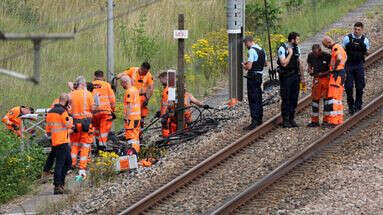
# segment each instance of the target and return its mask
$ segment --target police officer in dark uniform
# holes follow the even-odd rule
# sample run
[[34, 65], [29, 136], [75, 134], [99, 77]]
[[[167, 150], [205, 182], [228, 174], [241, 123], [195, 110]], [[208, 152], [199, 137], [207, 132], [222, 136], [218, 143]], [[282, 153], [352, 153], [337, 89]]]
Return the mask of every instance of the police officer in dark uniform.
[[305, 83], [303, 65], [300, 59], [300, 50], [298, 46], [299, 40], [299, 34], [295, 32], [291, 32], [288, 36], [288, 43], [282, 44], [278, 50], [278, 60], [277, 60], [280, 82], [281, 108], [283, 120], [282, 126], [286, 128], [294, 127], [298, 127], [294, 119], [295, 115], [295, 110], [297, 106], [300, 88], [299, 87], [301, 81], [304, 85]]
[[248, 49], [248, 58], [247, 62], [242, 63], [244, 69], [248, 71], [246, 76], [247, 80], [247, 85], [248, 99], [250, 110], [252, 120], [250, 125], [244, 128], [244, 130], [252, 130], [258, 126], [262, 124], [263, 113], [262, 96], [262, 80], [263, 70], [266, 65], [266, 55], [264, 50], [257, 44], [255, 44], [253, 39], [250, 35], [243, 40], [245, 44]]
[[[361, 110], [363, 101], [362, 102], [363, 91], [365, 84], [365, 79], [364, 66], [365, 56], [368, 55], [368, 50], [370, 46], [369, 41], [363, 34], [363, 25], [360, 21], [354, 24], [354, 28], [353, 33], [349, 34], [343, 38], [343, 47], [345, 48], [347, 55], [347, 60], [345, 68], [346, 70], [346, 74], [345, 89], [347, 96], [347, 102], [349, 107], [349, 111], [351, 115], [360, 110]], [[354, 100], [353, 92], [354, 84], [355, 82], [356, 95]]]

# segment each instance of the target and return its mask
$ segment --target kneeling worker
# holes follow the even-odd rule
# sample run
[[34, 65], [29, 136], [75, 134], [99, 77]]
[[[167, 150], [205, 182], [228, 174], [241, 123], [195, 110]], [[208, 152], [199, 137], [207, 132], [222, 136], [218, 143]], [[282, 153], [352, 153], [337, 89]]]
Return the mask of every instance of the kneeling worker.
[[34, 112], [33, 108], [29, 107], [21, 106], [17, 106], [19, 107], [15, 107], [8, 111], [8, 112], [1, 120], [7, 128], [18, 136], [20, 137], [21, 135], [21, 130], [20, 125], [21, 127], [22, 120], [20, 117], [23, 115], [30, 114]]
[[54, 194], [64, 194], [68, 192], [64, 188], [66, 175], [71, 166], [71, 149], [69, 145], [70, 142], [69, 135], [73, 126], [73, 120], [69, 115], [67, 109], [69, 100], [69, 96], [66, 94], [62, 94], [59, 99], [59, 103], [54, 105], [54, 107], [47, 113], [46, 120], [46, 131], [47, 135], [51, 138], [52, 147], [52, 151], [56, 162], [54, 173]]
[[[162, 118], [161, 125], [162, 123], [162, 133], [163, 137], [167, 137], [171, 134], [176, 132], [177, 127], [177, 123], [175, 117], [174, 110], [175, 112], [175, 103], [170, 103], [168, 100], [168, 88], [167, 84], [168, 78], [167, 72], [162, 72], [159, 76], [160, 81], [164, 88], [162, 92], [162, 99], [160, 112], [157, 112], [157, 116]], [[185, 119], [186, 127], [191, 124], [192, 120], [192, 113], [190, 107], [194, 104], [205, 109], [211, 108], [207, 105], [206, 105], [197, 99], [189, 92], [185, 92], [184, 97], [184, 104], [185, 110], [184, 115]]]
[[128, 142], [136, 152], [136, 153], [140, 153], [140, 134], [141, 106], [139, 90], [135, 87], [132, 79], [128, 76], [123, 76], [119, 79], [121, 79], [121, 86], [125, 89], [124, 102], [124, 119], [125, 137]]
[[[307, 126], [311, 127], [315, 127], [319, 126], [319, 107], [320, 99], [323, 98], [325, 103], [327, 100], [327, 94], [329, 82], [329, 66], [331, 58], [330, 54], [321, 50], [320, 44], [314, 44], [312, 47], [312, 52], [308, 56], [307, 60], [308, 66], [308, 73], [313, 76], [312, 95], [312, 108], [311, 123]], [[324, 115], [323, 122], [327, 122], [327, 117]]]

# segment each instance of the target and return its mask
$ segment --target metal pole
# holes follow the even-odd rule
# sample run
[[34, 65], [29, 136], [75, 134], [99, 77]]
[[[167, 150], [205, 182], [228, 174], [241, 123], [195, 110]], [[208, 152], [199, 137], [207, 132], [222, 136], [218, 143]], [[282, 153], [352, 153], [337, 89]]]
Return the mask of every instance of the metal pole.
[[33, 40], [34, 48], [34, 64], [33, 69], [34, 71], [33, 76], [31, 80], [36, 84], [38, 84], [40, 81], [40, 64], [41, 50], [40, 52], [41, 44], [41, 40]]
[[[176, 113], [177, 125], [177, 131], [184, 129], [184, 96], [185, 92], [184, 83], [184, 49], [185, 43], [184, 39], [178, 39], [178, 55], [177, 76], [177, 109]], [[184, 14], [179, 14], [178, 18], [178, 22], [179, 30], [184, 30]]]
[[107, 80], [110, 84], [112, 82], [114, 73], [114, 41], [113, 22], [113, 6], [114, 8], [113, 0], [108, 0], [107, 9], [107, 56]]
[[270, 28], [268, 13], [268, 9], [267, 0], [264, 0], [265, 10], [266, 23], [268, 38], [269, 52], [270, 58], [271, 70], [274, 70], [273, 63], [273, 59], [271, 43]]

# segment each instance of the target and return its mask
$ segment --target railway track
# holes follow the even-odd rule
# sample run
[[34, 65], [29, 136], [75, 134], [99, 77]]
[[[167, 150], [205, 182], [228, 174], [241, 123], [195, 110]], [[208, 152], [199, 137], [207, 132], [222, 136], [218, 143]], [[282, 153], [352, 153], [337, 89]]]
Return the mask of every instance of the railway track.
[[[120, 214], [141, 214], [146, 212], [156, 206], [160, 206], [162, 201], [166, 201], [167, 198], [171, 198], [171, 196], [184, 188], [189, 184], [207, 174], [215, 168], [223, 163], [227, 160], [234, 157], [238, 153], [244, 150], [242, 150], [274, 130], [278, 127], [282, 120], [281, 114], [278, 114], [266, 122], [262, 125], [221, 150], [217, 152], [210, 157], [171, 181], [160, 188], [121, 212]], [[382, 47], [366, 59], [366, 67], [370, 67], [376, 62], [383, 57], [383, 47]], [[311, 103], [311, 96], [307, 96], [300, 100], [297, 109], [297, 113], [304, 111]], [[153, 209], [153, 213], [166, 213], [167, 208], [164, 208], [159, 211]], [[357, 116], [350, 118], [354, 120]], [[224, 209], [228, 205], [223, 205]], [[364, 113], [363, 110], [360, 114]], [[347, 126], [346, 122], [344, 125]]]
[[[315, 155], [323, 150], [328, 153], [330, 153], [336, 150], [336, 148], [326, 147], [334, 141], [338, 137], [342, 136], [346, 132], [352, 129], [356, 124], [374, 114], [380, 118], [382, 114], [383, 98], [383, 94], [382, 94], [359, 112], [348, 119], [342, 124], [333, 129], [331, 132], [319, 139], [287, 161], [274, 170], [257, 182], [252, 185], [242, 192], [212, 212], [211, 214], [232, 214], [233, 212], [240, 213], [237, 210], [243, 205], [251, 200], [259, 194], [265, 191], [275, 183], [295, 168], [312, 159]], [[263, 203], [268, 200], [263, 198]]]

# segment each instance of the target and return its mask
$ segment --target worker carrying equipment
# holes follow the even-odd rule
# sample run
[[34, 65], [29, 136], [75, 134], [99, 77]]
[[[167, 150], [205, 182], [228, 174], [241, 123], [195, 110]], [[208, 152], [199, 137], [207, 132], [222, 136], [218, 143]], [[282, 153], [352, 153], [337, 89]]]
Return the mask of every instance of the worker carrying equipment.
[[[311, 123], [307, 126], [311, 127], [315, 127], [319, 126], [319, 107], [320, 99], [324, 98], [324, 101], [327, 101], [327, 97], [329, 82], [329, 67], [331, 59], [331, 55], [329, 53], [322, 51], [319, 44], [314, 44], [312, 47], [312, 52], [308, 56], [307, 61], [308, 67], [308, 71], [311, 76], [313, 76], [312, 93], [312, 104]], [[322, 122], [328, 122], [326, 117], [324, 117]]]
[[21, 116], [24, 115], [34, 113], [34, 112], [33, 108], [24, 106], [17, 106], [19, 107], [15, 107], [8, 111], [8, 112], [1, 120], [7, 128], [18, 136], [21, 137], [21, 127], [22, 121]]
[[94, 130], [92, 124], [92, 113], [94, 110], [94, 102], [92, 94], [88, 91], [86, 87], [87, 85], [84, 77], [79, 76], [76, 80], [77, 89], [71, 92], [69, 96], [70, 98], [71, 114], [73, 118], [74, 124], [74, 131], [70, 137], [71, 141], [71, 145], [72, 167], [75, 167], [77, 163], [77, 157], [80, 152], [80, 157], [79, 164], [80, 174], [85, 177], [85, 171], [87, 167], [88, 158], [90, 154], [92, 142], [93, 142], [93, 134]]
[[[176, 103], [168, 100], [169, 89], [167, 85], [168, 77], [168, 72], [164, 72], [159, 75], [160, 81], [164, 88], [162, 93], [161, 106], [160, 110], [156, 115], [161, 118], [162, 132], [162, 136], [166, 138], [170, 135], [176, 132], [177, 128], [177, 123], [175, 115], [176, 109]], [[185, 120], [185, 129], [192, 123], [192, 113], [190, 107], [194, 104], [198, 106], [206, 109], [210, 108], [209, 106], [204, 104], [193, 96], [191, 93], [185, 92], [184, 97], [184, 104], [185, 110], [184, 114]]]
[[92, 94], [94, 98], [95, 109], [93, 112], [93, 125], [95, 130], [94, 134], [98, 141], [98, 145], [101, 150], [105, 148], [108, 139], [108, 135], [112, 127], [112, 122], [115, 117], [115, 105], [116, 101], [114, 92], [112, 89], [110, 84], [104, 81], [104, 75], [103, 71], [97, 70], [94, 74], [94, 81], [92, 82], [93, 86], [93, 90]]
[[117, 78], [121, 78], [122, 76], [127, 75], [133, 80], [134, 84], [134, 85], [139, 91], [140, 100], [141, 108], [141, 121], [140, 125], [142, 129], [144, 126], [144, 120], [149, 114], [149, 110], [147, 106], [150, 99], [153, 94], [154, 86], [153, 78], [151, 73], [150, 72], [151, 65], [147, 62], [144, 62], [139, 68], [137, 67], [133, 67], [117, 75]]
[[54, 175], [54, 194], [64, 194], [68, 192], [64, 188], [66, 175], [72, 164], [71, 159], [71, 150], [69, 144], [70, 142], [69, 135], [72, 131], [73, 123], [73, 119], [68, 115], [67, 109], [69, 98], [67, 94], [62, 94], [59, 99], [59, 103], [54, 105], [54, 107], [47, 113], [46, 120], [46, 133], [48, 137], [50, 137], [52, 145], [52, 154], [56, 162], [55, 166]]
[[325, 47], [332, 50], [331, 53], [330, 72], [329, 85], [327, 97], [325, 101], [325, 105], [324, 116], [327, 120], [330, 125], [338, 125], [343, 123], [343, 106], [342, 102], [344, 87], [343, 88], [345, 77], [345, 64], [347, 59], [347, 55], [345, 51], [341, 45], [335, 43], [329, 36], [325, 36], [322, 42]]
[[139, 91], [134, 85], [133, 79], [128, 76], [121, 76], [121, 86], [125, 89], [124, 102], [124, 119], [125, 137], [129, 145], [131, 145], [136, 154], [140, 152], [140, 132], [141, 108]]

